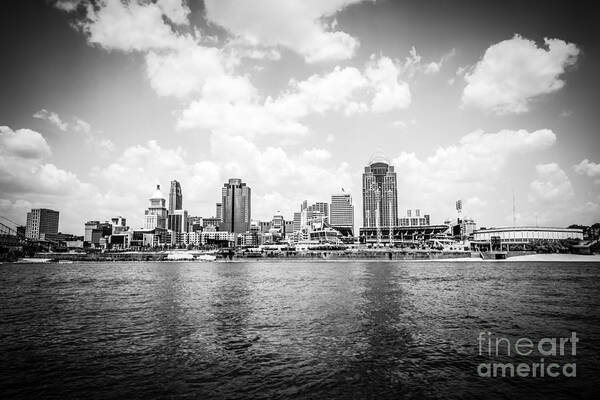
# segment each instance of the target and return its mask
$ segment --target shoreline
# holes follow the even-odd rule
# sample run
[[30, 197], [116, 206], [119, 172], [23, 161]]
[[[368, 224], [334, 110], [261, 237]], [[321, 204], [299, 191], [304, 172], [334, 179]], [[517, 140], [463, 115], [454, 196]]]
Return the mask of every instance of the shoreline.
[[218, 257], [214, 260], [208, 260], [184, 258], [168, 259], [169, 252], [121, 253], [81, 254], [67, 253], [38, 253], [33, 257], [3, 263], [61, 263], [68, 264], [76, 262], [90, 263], [99, 262], [160, 262], [171, 263], [176, 262], [195, 263], [214, 262], [218, 263], [261, 262], [278, 263], [287, 262], [291, 263], [302, 262], [397, 262], [401, 261], [412, 262], [492, 262], [496, 263], [517, 262], [585, 262], [600, 263], [600, 254], [588, 255], [566, 254], [516, 254], [503, 260], [485, 259], [457, 252], [451, 253], [424, 251], [413, 251], [409, 252], [372, 252], [352, 253], [318, 252], [300, 254], [274, 255], [259, 257], [246, 257], [234, 255], [231, 259], [227, 257]]

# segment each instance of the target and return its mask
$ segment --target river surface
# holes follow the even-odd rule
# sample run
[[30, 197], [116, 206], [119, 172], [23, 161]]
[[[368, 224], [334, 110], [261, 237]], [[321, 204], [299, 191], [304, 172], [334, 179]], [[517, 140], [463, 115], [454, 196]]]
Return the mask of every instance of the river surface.
[[[594, 398], [600, 381], [600, 263], [362, 262], [295, 262], [0, 264], [0, 396], [4, 399], [150, 399], [157, 398], [222, 399], [280, 399], [545, 398]], [[539, 352], [528, 357], [480, 354], [478, 340], [482, 331], [514, 341], [521, 337], [535, 339], [577, 336], [576, 353], [546, 358], [546, 362], [576, 363], [576, 377], [480, 377], [477, 366], [490, 362], [540, 362]]]

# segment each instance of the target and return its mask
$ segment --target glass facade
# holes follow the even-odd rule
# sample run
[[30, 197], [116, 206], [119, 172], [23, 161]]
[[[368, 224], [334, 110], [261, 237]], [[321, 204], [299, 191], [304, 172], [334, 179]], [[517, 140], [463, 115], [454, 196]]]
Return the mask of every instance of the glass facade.
[[363, 227], [381, 227], [396, 226], [398, 217], [397, 204], [397, 178], [393, 166], [381, 161], [377, 161], [372, 163], [365, 168], [363, 175]]

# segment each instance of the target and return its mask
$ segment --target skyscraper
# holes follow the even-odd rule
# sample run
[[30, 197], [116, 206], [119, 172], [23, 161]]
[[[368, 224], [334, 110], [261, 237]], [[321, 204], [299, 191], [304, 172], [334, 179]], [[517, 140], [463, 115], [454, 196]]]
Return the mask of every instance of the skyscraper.
[[366, 166], [363, 175], [363, 227], [384, 227], [395, 226], [397, 223], [397, 178], [393, 168], [381, 153], [376, 153], [371, 159], [368, 166]]
[[27, 213], [26, 231], [25, 236], [31, 239], [40, 239], [40, 235], [53, 234], [58, 234], [59, 216], [59, 212], [49, 209], [41, 208], [39, 209], [33, 209]]
[[160, 185], [157, 185], [156, 189], [151, 198], [150, 199], [150, 205], [145, 212], [144, 221], [144, 229], [150, 230], [152, 229], [159, 228], [166, 229], [167, 211], [165, 204], [165, 199], [160, 189]]
[[221, 230], [237, 234], [246, 232], [249, 229], [251, 217], [251, 190], [241, 179], [235, 178], [231, 178], [222, 189], [222, 219]]
[[174, 210], [182, 210], [182, 192], [180, 183], [176, 180], [172, 180], [170, 186], [168, 209], [169, 214], [173, 214]]
[[339, 230], [349, 231], [350, 235], [353, 235], [354, 219], [354, 208], [352, 204], [352, 199], [350, 194], [344, 193], [336, 194], [331, 196], [330, 217], [329, 221], [331, 225]]

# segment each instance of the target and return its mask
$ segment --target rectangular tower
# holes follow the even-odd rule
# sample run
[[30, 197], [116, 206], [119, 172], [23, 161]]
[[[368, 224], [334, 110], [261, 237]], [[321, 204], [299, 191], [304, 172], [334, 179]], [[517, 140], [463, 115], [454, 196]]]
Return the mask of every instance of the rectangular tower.
[[249, 230], [251, 215], [251, 189], [241, 179], [235, 178], [231, 178], [222, 189], [222, 214], [223, 222], [220, 230], [238, 234], [243, 233]]
[[39, 209], [33, 209], [29, 212], [27, 214], [26, 233], [25, 234], [27, 238], [34, 239], [39, 239], [41, 234], [58, 234], [59, 216], [59, 212], [49, 209], [41, 208]]
[[354, 210], [351, 195], [344, 193], [332, 195], [331, 198], [330, 214], [329, 223], [335, 228], [342, 228], [345, 230], [353, 230], [354, 222]]
[[387, 227], [396, 225], [398, 216], [397, 209], [397, 179], [394, 171], [394, 167], [382, 161], [375, 161], [365, 168], [363, 175], [363, 227]]

